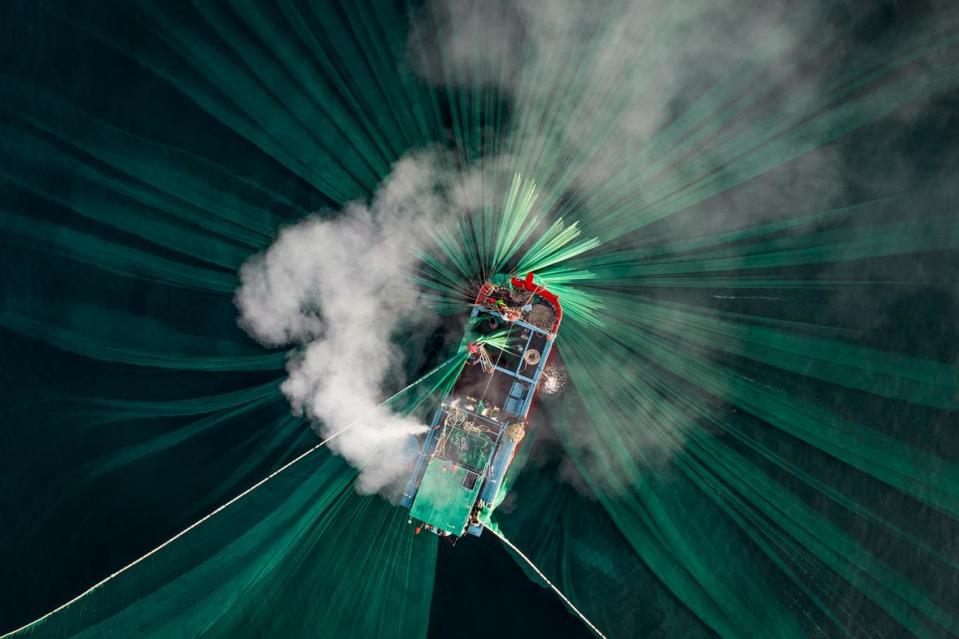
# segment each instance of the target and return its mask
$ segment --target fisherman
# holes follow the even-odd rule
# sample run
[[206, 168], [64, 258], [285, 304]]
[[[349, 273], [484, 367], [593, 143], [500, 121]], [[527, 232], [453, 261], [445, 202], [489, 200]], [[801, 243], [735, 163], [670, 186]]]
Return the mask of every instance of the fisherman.
[[496, 301], [496, 310], [500, 312], [506, 320], [511, 322], [514, 321], [520, 317], [520, 313], [507, 305], [503, 298]]
[[470, 365], [474, 365], [481, 360], [480, 349], [480, 345], [476, 343], [469, 343], [467, 346], [468, 353], [467, 364]]

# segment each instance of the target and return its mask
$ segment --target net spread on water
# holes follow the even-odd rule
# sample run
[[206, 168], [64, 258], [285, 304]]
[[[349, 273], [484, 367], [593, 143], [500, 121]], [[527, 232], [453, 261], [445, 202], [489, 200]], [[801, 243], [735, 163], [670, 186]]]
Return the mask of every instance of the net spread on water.
[[[896, 17], [903, 7], [878, 7], [893, 18], [865, 53], [856, 46], [877, 12], [858, 10], [821, 29], [815, 3], [792, 3], [781, 17], [752, 6], [706, 15], [722, 37], [740, 37], [704, 71], [678, 53], [713, 41], [689, 36], [690, 3], [661, 3], [642, 38], [609, 17], [617, 2], [576, 22], [602, 37], [556, 38], [554, 20], [519, 21], [534, 41], [574, 47], [545, 58], [485, 47], [503, 58], [475, 78], [458, 66], [470, 56], [438, 56], [440, 86], [408, 74], [410, 14], [386, 2], [360, 14], [308, 3], [197, 3], [187, 11], [164, 3], [10, 3], [3, 28], [32, 36], [9, 48], [3, 79], [3, 296], [5, 431], [16, 445], [0, 446], [5, 468], [17, 486], [42, 488], [5, 493], [3, 544], [23, 581], [0, 603], [7, 617], [57, 582], [82, 591], [87, 559], [122, 538], [222, 502], [315, 440], [305, 424], [292, 417], [278, 386], [288, 354], [261, 350], [235, 327], [235, 271], [285, 224], [306, 213], [368, 198], [405, 151], [452, 143], [450, 166], [468, 168], [497, 150], [516, 160], [477, 190], [507, 195], [435, 234], [438, 248], [419, 278], [442, 312], [463, 314], [470, 287], [491, 273], [535, 271], [561, 298], [567, 318], [559, 345], [569, 382], [566, 392], [541, 403], [562, 461], [516, 463], [492, 521], [607, 636], [953, 636], [959, 634], [955, 576], [959, 485], [955, 461], [957, 307], [949, 277], [957, 248], [952, 130], [920, 107], [950, 110], [957, 83], [954, 15]], [[299, 464], [131, 569], [20, 634], [40, 637], [294, 636], [424, 636], [427, 630], [436, 540], [412, 534], [403, 511], [353, 491], [353, 469], [324, 452]], [[627, 92], [638, 77], [652, 81], [642, 100], [669, 99], [654, 130], [631, 136], [619, 124], [643, 125]], [[97, 80], [113, 65], [130, 79], [117, 94]], [[685, 68], [709, 83], [661, 92]], [[661, 55], [611, 55], [623, 37]], [[428, 368], [423, 348], [402, 351], [409, 370]], [[481, 28], [496, 17], [477, 2], [466, 16]], [[518, 453], [520, 462], [537, 450], [533, 423]], [[57, 509], [82, 519], [45, 532]], [[543, 61], [518, 77], [513, 62]], [[614, 73], [594, 73], [594, 62], [617, 63]], [[65, 59], [78, 81], [61, 82]], [[900, 165], [922, 179], [919, 184], [893, 170]]]

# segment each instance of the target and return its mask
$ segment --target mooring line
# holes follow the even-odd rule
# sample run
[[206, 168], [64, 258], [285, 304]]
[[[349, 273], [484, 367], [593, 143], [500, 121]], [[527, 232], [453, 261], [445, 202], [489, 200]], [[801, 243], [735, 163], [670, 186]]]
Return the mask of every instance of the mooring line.
[[565, 596], [527, 556], [501, 533], [483, 523], [485, 529], [489, 531], [496, 536], [505, 544], [523, 559], [545, 582], [580, 619], [599, 637], [606, 639], [606, 636]]

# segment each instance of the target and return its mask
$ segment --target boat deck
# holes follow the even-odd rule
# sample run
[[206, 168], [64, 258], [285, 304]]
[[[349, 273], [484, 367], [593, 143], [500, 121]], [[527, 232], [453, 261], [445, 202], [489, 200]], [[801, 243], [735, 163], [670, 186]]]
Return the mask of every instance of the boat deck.
[[[485, 357], [471, 356], [450, 392], [434, 416], [401, 502], [411, 510], [411, 517], [423, 522], [428, 529], [443, 535], [481, 534], [482, 528], [476, 517], [480, 509], [490, 509], [497, 503], [502, 484], [516, 448], [525, 433], [526, 418], [549, 355], [561, 312], [554, 296], [550, 297], [556, 305], [545, 312], [539, 286], [533, 293], [487, 286], [481, 291], [470, 317], [474, 330], [481, 337], [498, 336], [483, 346]], [[508, 296], [523, 307], [510, 307], [498, 301]], [[529, 276], [524, 284], [532, 286]]]

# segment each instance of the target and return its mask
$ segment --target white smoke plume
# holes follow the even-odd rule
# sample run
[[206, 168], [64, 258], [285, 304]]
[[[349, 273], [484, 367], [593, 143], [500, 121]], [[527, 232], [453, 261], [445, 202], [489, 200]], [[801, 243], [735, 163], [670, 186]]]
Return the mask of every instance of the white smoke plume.
[[[872, 60], [916, 51], [935, 29], [936, 15], [918, 16], [893, 31], [864, 40], [860, 29], [865, 12], [845, 14], [818, 3], [742, 0], [610, 0], [598, 3], [581, 0], [428, 0], [414, 19], [408, 45], [411, 64], [419, 75], [434, 84], [487, 90], [509, 107], [496, 150], [507, 174], [518, 172], [534, 180], [555, 215], [577, 220], [584, 234], [600, 236], [604, 247], [628, 248], [716, 234], [868, 200], [870, 191], [887, 195], [894, 183], [900, 193], [918, 191], [916, 178], [897, 166], [875, 171], [841, 144], [826, 140], [810, 149], [807, 138], [817, 137], [806, 124], [834, 108], [850, 80], [867, 75]], [[630, 458], [667, 458], [684, 444], [685, 421], [654, 442], [649, 430], [624, 422], [620, 428], [636, 446]], [[637, 395], [632, 384], [604, 389], [612, 405], [624, 405]], [[802, 237], [818, 230], [816, 221], [793, 225], [783, 236]], [[844, 279], [869, 279], [860, 267], [843, 265]], [[883, 296], [873, 314], [878, 318], [896, 298]], [[904, 144], [877, 155], [899, 161]], [[674, 293], [666, 287], [644, 291], [645, 295], [671, 297]], [[927, 76], [934, 65], [909, 68], [909, 75]], [[663, 415], [650, 414], [633, 421], [662, 423]], [[580, 444], [585, 448], [601, 446], [591, 435]], [[596, 456], [608, 461], [612, 456], [599, 449]], [[586, 371], [570, 371], [574, 382]], [[702, 299], [702, 307], [709, 308], [715, 300]], [[689, 290], [683, 298], [690, 301], [697, 292]], [[696, 358], [711, 357], [706, 348]]]
[[281, 385], [295, 412], [313, 420], [322, 437], [354, 423], [351, 427], [329, 445], [361, 471], [357, 485], [359, 492], [393, 495], [404, 481], [417, 446], [415, 435], [426, 428], [417, 421], [377, 406], [385, 399], [384, 382], [398, 376], [399, 348], [393, 341], [398, 326], [423, 325], [432, 321], [410, 280], [428, 225], [436, 223], [449, 205], [436, 181], [443, 175], [437, 154], [426, 152], [400, 160], [370, 203], [354, 202], [334, 216], [315, 215], [282, 230], [270, 248], [247, 261], [240, 270], [241, 285], [235, 299], [243, 329], [265, 346], [294, 346], [288, 364], [289, 378]]
[[[762, 4], [747, 0], [688, 0], [680, 3], [657, 0], [611, 0], [597, 4], [576, 0], [430, 0], [414, 19], [409, 40], [409, 58], [418, 75], [435, 84], [487, 88], [510, 104], [508, 132], [489, 166], [507, 175], [515, 171], [534, 179], [548, 200], [554, 201], [553, 214], [579, 220], [586, 235], [597, 234], [607, 244], [632, 242], [628, 230], [641, 211], [666, 197], [661, 185], [672, 180], [674, 193], [687, 186], [680, 154], [665, 163], [663, 153], [683, 139], [663, 143], [662, 133], [679, 118], [690, 115], [711, 88], [716, 92], [740, 77], [755, 76], [758, 87], [766, 87], [761, 109], [766, 114], [784, 110], [790, 99], [813, 99], [820, 88], [815, 70], [801, 68], [791, 53], [814, 32], [816, 42], [829, 41], [831, 30], [814, 11], [779, 0]], [[708, 215], [668, 217], [653, 228], [664, 235], [707, 234], [754, 224], [782, 215], [782, 208], [769, 203], [811, 198], [808, 187], [814, 182], [816, 198], [829, 205], [841, 190], [841, 180], [835, 178], [838, 159], [831, 150], [818, 150], [804, 163], [792, 163], [745, 198], [736, 190], [710, 199]], [[645, 407], [632, 423], [618, 424], [636, 448], [629, 451], [629, 459], [666, 460], [682, 447], [687, 423], [671, 425], [669, 438], [655, 436], [652, 429], [633, 426], [644, 421], [664, 423], [653, 407]], [[585, 458], [615, 459], [594, 434], [572, 434], [564, 443], [567, 448], [593, 453]], [[635, 379], [625, 378], [606, 384], [605, 395], [614, 405], [630, 405], [637, 392]], [[752, 122], [743, 119], [716, 133], [733, 135]], [[708, 158], [713, 151], [707, 143], [695, 153]], [[715, 103], [726, 104], [740, 94], [732, 92]], [[635, 468], [631, 464], [620, 473], [628, 476]], [[620, 366], [610, 357], [609, 371]], [[721, 169], [732, 175], [735, 166]]]
[[[409, 43], [410, 61], [421, 76], [438, 85], [485, 86], [505, 93], [513, 106], [506, 152], [516, 160], [517, 169], [547, 191], [555, 186], [575, 189], [583, 210], [604, 210], [609, 202], [630, 193], [630, 209], [638, 211], [657, 199], [629, 186], [652, 181], [665, 146], [657, 146], [664, 128], [689, 114], [736, 78], [755, 76], [756, 85], [741, 90], [763, 90], [760, 114], [790, 113], [790, 103], [814, 98], [820, 91], [820, 69], [799, 64], [801, 46], [830, 42], [834, 29], [815, 9], [779, 0], [763, 3], [746, 0], [690, 0], [679, 3], [659, 0], [612, 0], [598, 4], [575, 0], [438, 0], [429, 2], [413, 22]], [[766, 188], [808, 197], [810, 181], [818, 190], [815, 197], [830, 203], [842, 187], [836, 176], [839, 159], [828, 149], [814, 151], [814, 168], [785, 166]], [[751, 192], [748, 198], [721, 203], [722, 212], [696, 220], [707, 233], [776, 216], [768, 207], [769, 200]], [[752, 126], [755, 122], [745, 118], [732, 126]]]

